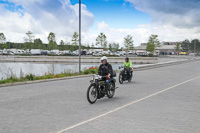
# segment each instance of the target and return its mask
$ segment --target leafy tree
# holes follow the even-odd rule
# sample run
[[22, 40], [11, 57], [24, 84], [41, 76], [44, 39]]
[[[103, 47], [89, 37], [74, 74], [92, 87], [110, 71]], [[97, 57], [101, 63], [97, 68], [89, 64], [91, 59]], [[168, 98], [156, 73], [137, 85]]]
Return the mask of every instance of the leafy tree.
[[6, 39], [6, 38], [4, 34], [5, 33], [0, 33], [0, 49], [4, 49], [6, 46], [5, 47], [3, 43]]
[[94, 43], [92, 43], [91, 47], [94, 48]]
[[152, 53], [155, 51], [155, 45], [150, 43], [148, 43], [146, 49], [146, 51], [148, 51]]
[[85, 48], [87, 50], [91, 49], [90, 48], [90, 45], [88, 44], [85, 45], [87, 46], [83, 46], [83, 50]]
[[62, 50], [63, 52], [64, 48], [64, 41], [62, 39], [60, 42], [60, 50]]
[[134, 43], [133, 38], [131, 35], [127, 35], [124, 39], [124, 46], [127, 51], [129, 50], [133, 50], [134, 48], [134, 46], [133, 41]]
[[96, 38], [96, 45], [99, 45], [99, 43], [101, 47], [106, 48], [107, 47], [107, 43], [106, 36], [104, 33], [99, 33], [101, 34], [97, 36], [99, 37]]
[[149, 40], [147, 44], [146, 51], [148, 51], [152, 53], [153, 55], [153, 51], [154, 52], [156, 47], [160, 47], [160, 41], [157, 39], [158, 35], [154, 35], [152, 34], [149, 38]]
[[34, 49], [43, 49], [43, 43], [41, 39], [39, 38], [35, 39], [34, 40]]
[[25, 42], [29, 42], [32, 43], [33, 41], [34, 36], [35, 37], [31, 31], [29, 31], [26, 33], [27, 37], [24, 37]]
[[72, 44], [77, 45], [79, 40], [79, 36], [77, 32], [74, 32], [73, 36], [72, 37]]
[[49, 44], [48, 45], [48, 49], [51, 50], [56, 49], [57, 48], [56, 37], [54, 33], [52, 32], [50, 32], [48, 38]]
[[193, 53], [199, 53], [200, 51], [200, 41], [197, 39], [193, 39], [191, 42], [191, 47], [190, 48], [192, 52], [193, 50]]
[[180, 48], [181, 44], [179, 41], [177, 44], [176, 42], [175, 50], [178, 54], [180, 52]]
[[25, 45], [25, 49], [28, 49], [29, 47], [29, 51], [32, 47], [33, 45], [33, 38], [35, 37], [31, 31], [28, 31], [26, 34], [25, 38], [24, 36]]
[[183, 49], [183, 51], [189, 52], [190, 48], [190, 41], [188, 39], [184, 40], [181, 44], [181, 48]]
[[116, 52], [119, 48], [119, 43], [110, 43], [109, 46], [109, 50], [113, 52]]
[[5, 33], [0, 33], [0, 43], [3, 43], [6, 39], [5, 35], [3, 34]]

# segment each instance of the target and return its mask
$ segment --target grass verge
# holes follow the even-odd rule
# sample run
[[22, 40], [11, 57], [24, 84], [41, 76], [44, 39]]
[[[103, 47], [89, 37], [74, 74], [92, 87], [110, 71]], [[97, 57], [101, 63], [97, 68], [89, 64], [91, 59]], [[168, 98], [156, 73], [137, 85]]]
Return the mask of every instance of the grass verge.
[[[18, 82], [29, 81], [40, 80], [47, 79], [60, 78], [74, 76], [78, 76], [79, 74], [79, 73], [63, 72], [64, 73], [56, 74], [55, 75], [50, 73], [48, 74], [46, 74], [42, 76], [36, 76], [32, 74], [28, 74], [24, 76], [21, 76], [19, 79], [18, 77], [13, 75], [9, 78], [2, 80], [0, 80], [0, 84], [13, 83]], [[95, 67], [91, 67], [87, 69], [84, 69], [81, 73], [81, 75], [96, 74], [98, 72], [98, 68], [96, 65]]]

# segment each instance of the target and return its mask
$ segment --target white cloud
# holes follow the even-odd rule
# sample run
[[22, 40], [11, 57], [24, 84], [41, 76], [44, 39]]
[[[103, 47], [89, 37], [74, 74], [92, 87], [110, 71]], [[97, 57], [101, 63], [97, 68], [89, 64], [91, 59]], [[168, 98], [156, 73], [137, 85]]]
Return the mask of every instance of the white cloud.
[[98, 24], [98, 28], [99, 32], [104, 32], [107, 36], [108, 41], [111, 42], [119, 42], [123, 47], [123, 41], [125, 36], [129, 35], [133, 36], [135, 46], [137, 46], [148, 41], [150, 35], [153, 34], [157, 34], [160, 41], [182, 41], [185, 39], [190, 39], [199, 38], [200, 34], [200, 17], [196, 17], [200, 15], [200, 7], [199, 9], [200, 2], [196, 0], [187, 1], [179, 0], [174, 1], [174, 0], [163, 1], [153, 0], [125, 0], [127, 3], [127, 1], [132, 3], [137, 10], [142, 11], [148, 13], [152, 17], [152, 21], [150, 24], [146, 25], [138, 25], [138, 27], [134, 29], [115, 29], [111, 28], [111, 26], [106, 24], [104, 21], [99, 23]]
[[[5, 8], [6, 5], [1, 4], [0, 9], [0, 26], [1, 32], [3, 32], [8, 40], [16, 42], [22, 42], [26, 32], [30, 30], [31, 31], [33, 32], [36, 38], [40, 38], [44, 41], [42, 42], [47, 42], [47, 37], [50, 32], [54, 32], [56, 35], [57, 40], [58, 44], [61, 39], [64, 40], [67, 38], [71, 37], [75, 31], [78, 31], [79, 25], [78, 26], [79, 18], [78, 9], [78, 4], [74, 5], [71, 5], [70, 0], [62, 0], [58, 1], [52, 0], [28, 0], [30, 1], [24, 0], [9, 0], [10, 3], [14, 3], [15, 7], [19, 6], [23, 7], [21, 13], [19, 10], [14, 12]], [[88, 32], [89, 28], [93, 25], [94, 19], [94, 15], [87, 9], [86, 5], [82, 4], [82, 32]]]
[[200, 10], [199, 5], [200, 7], [200, 1], [198, 0], [153, 0], [124, 0], [131, 3], [132, 3], [137, 10], [148, 13], [152, 18], [152, 24], [158, 25], [169, 25], [180, 28], [186, 28], [190, 29], [195, 28], [199, 28], [200, 30], [200, 24], [199, 26], [200, 20]]
[[[200, 34], [200, 16], [200, 7], [200, 2], [196, 0], [175, 0], [177, 1], [171, 0], [164, 1], [152, 0], [124, 0], [132, 3], [137, 10], [148, 13], [152, 18], [152, 23], [147, 25], [138, 25], [138, 27], [134, 29], [115, 29], [110, 25], [103, 21], [97, 23], [97, 27], [92, 29], [94, 21], [94, 15], [87, 9], [86, 5], [82, 4], [82, 42], [86, 44], [88, 43], [90, 44], [95, 43], [96, 38], [101, 31], [106, 34], [109, 43], [114, 42], [118, 42], [123, 47], [123, 41], [125, 36], [129, 35], [133, 36], [135, 46], [137, 46], [141, 43], [147, 42], [150, 35], [153, 34], [157, 34], [161, 42], [162, 41], [181, 41], [185, 39], [190, 39], [199, 38]], [[71, 4], [70, 0], [7, 0], [12, 3], [15, 3], [15, 6], [20, 6], [24, 8], [19, 7], [13, 12], [6, 9], [4, 4], [0, 4], [0, 26], [1, 32], [3, 32], [8, 40], [16, 42], [22, 42], [26, 32], [29, 30], [33, 32], [36, 38], [41, 38], [43, 42], [47, 42], [47, 37], [50, 32], [55, 32], [57, 39], [57, 43], [59, 43], [61, 39], [64, 40], [71, 41], [71, 37], [74, 32], [78, 30], [78, 24], [79, 18], [78, 14], [79, 4], [73, 5]]]
[[[156, 34], [161, 42], [164, 41], [182, 41], [185, 39], [190, 39], [199, 38], [200, 36], [200, 24], [199, 26], [200, 20], [200, 10], [199, 5], [200, 7], [200, 1], [198, 0], [169, 0], [165, 1], [161, 0], [160, 1], [156, 0], [126, 0], [124, 1], [129, 2], [133, 4], [134, 8], [135, 8], [140, 11], [148, 13], [152, 18], [152, 22], [150, 24], [146, 25], [138, 25], [137, 28], [133, 29], [116, 29], [112, 28], [112, 26], [107, 24], [103, 21], [98, 23], [97, 25], [98, 33], [103, 32], [107, 37], [108, 42], [119, 42], [122, 47], [123, 45], [123, 41], [125, 36], [129, 35], [133, 36], [135, 46], [141, 45], [139, 44], [142, 43], [148, 42], [149, 36], [152, 34]], [[95, 38], [92, 40], [96, 40], [97, 34]]]
[[125, 38], [128, 34], [129, 35], [133, 36], [134, 44], [135, 46], [139, 46], [141, 43], [145, 43], [148, 42], [149, 37], [151, 34], [155, 34], [158, 35], [158, 39], [162, 42], [163, 41], [182, 41], [189, 38], [190, 39], [199, 38], [200, 34], [200, 33], [196, 33], [197, 29], [188, 29], [186, 28], [182, 29], [168, 25], [153, 26], [151, 25], [139, 25], [138, 28], [132, 29], [116, 29], [110, 28], [104, 21], [100, 23], [98, 23], [98, 30], [99, 32], [103, 32], [107, 37], [107, 39], [109, 43], [113, 42], [117, 42], [120, 43], [121, 46], [123, 46], [124, 36]]

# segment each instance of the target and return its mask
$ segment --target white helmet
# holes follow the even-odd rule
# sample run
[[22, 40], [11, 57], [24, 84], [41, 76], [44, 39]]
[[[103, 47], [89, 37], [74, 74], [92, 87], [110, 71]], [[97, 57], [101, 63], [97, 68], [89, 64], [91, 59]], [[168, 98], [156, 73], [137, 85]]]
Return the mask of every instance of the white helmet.
[[108, 57], [104, 56], [102, 57], [101, 57], [100, 61], [106, 60], [107, 62], [107, 58]]

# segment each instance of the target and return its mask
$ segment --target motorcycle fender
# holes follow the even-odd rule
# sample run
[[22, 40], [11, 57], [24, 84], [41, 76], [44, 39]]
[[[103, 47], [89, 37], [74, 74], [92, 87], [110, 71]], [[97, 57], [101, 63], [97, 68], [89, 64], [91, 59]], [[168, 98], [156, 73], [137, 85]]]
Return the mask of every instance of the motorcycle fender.
[[92, 84], [96, 82], [94, 80], [90, 80], [91, 85]]

